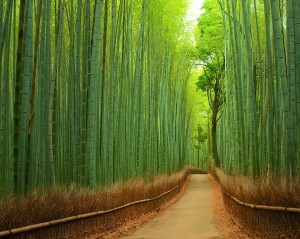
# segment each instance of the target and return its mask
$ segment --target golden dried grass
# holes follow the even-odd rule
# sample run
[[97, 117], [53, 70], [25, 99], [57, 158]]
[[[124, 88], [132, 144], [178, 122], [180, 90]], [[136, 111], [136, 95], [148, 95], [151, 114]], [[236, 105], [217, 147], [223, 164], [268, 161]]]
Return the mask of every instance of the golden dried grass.
[[[187, 177], [189, 169], [185, 167], [181, 172], [168, 176], [157, 175], [150, 183], [143, 179], [133, 179], [123, 183], [118, 183], [109, 188], [104, 189], [90, 190], [83, 188], [77, 188], [73, 187], [67, 188], [59, 187], [51, 188], [42, 193], [37, 191], [31, 193], [27, 196], [23, 198], [17, 197], [11, 197], [0, 201], [0, 231], [2, 231], [34, 224], [96, 211], [102, 211], [114, 208], [131, 202], [149, 198], [153, 198], [171, 189], [179, 184], [181, 180]], [[132, 218], [154, 210], [159, 209], [160, 205], [167, 201], [178, 193], [181, 186], [169, 194], [157, 200], [131, 206], [127, 208], [111, 213], [82, 220], [75, 221], [65, 224], [53, 226], [48, 228], [9, 237], [11, 238], [85, 238], [101, 232], [113, 231], [118, 227], [122, 225]]]
[[[243, 176], [229, 176], [225, 174], [220, 170], [216, 170], [217, 179], [220, 183], [223, 189], [232, 196], [244, 202], [257, 205], [288, 207], [300, 208], [300, 186], [299, 182], [294, 182], [291, 186], [287, 187], [284, 178], [273, 178], [253, 179]], [[300, 238], [300, 214], [253, 209], [240, 205], [223, 193], [223, 197], [225, 205], [236, 221], [241, 225], [255, 237], [262, 238]]]

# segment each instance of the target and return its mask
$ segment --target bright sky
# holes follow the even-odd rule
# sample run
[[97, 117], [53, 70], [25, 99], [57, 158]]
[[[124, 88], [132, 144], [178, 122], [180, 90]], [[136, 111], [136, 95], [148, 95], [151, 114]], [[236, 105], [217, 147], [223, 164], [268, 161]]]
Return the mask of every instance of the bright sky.
[[[186, 24], [185, 23], [186, 32], [188, 32], [192, 33], [196, 27], [197, 25], [197, 20], [199, 17], [201, 13], [201, 7], [204, 1], [205, 0], [188, 0], [190, 1], [190, 5], [185, 18]], [[195, 42], [193, 33], [190, 37], [191, 41], [194, 42]]]
[[201, 7], [204, 1], [205, 0], [190, 0], [190, 6], [187, 13], [186, 19], [187, 21], [192, 23], [193, 27], [196, 27], [197, 23], [197, 19], [198, 19], [201, 13]]

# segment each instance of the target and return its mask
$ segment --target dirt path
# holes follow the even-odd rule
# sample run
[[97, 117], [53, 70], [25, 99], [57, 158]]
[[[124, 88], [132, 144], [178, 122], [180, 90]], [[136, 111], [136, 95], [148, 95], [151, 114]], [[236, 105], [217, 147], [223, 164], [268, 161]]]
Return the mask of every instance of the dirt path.
[[192, 175], [190, 183], [185, 193], [180, 200], [159, 216], [153, 219], [131, 234], [120, 238], [127, 239], [168, 239], [166, 238], [175, 239], [198, 239], [202, 238], [219, 239], [223, 238], [218, 232], [213, 218], [211, 206], [211, 187], [207, 175], [201, 175]]

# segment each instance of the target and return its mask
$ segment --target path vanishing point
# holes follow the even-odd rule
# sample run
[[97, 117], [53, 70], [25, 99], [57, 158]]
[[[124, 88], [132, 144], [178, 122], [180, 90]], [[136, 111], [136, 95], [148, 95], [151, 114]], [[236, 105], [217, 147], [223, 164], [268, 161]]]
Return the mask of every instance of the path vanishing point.
[[194, 174], [191, 178], [190, 182], [186, 191], [179, 201], [167, 209], [160, 215], [150, 220], [140, 228], [128, 235], [120, 237], [124, 239], [198, 239], [202, 238], [213, 239], [221, 239], [223, 238], [218, 232], [213, 218], [211, 200], [211, 186], [206, 175]]

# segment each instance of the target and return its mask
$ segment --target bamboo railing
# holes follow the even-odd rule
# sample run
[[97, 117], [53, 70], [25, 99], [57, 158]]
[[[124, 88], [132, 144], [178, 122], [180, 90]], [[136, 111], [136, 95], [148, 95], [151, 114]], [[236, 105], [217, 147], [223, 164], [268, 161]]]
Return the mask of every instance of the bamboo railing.
[[254, 209], [263, 210], [274, 211], [285, 212], [296, 213], [300, 213], [300, 208], [299, 208], [286, 207], [278, 206], [258, 205], [244, 202], [233, 196], [225, 190], [219, 182], [218, 177], [214, 172], [210, 172], [210, 173], [214, 178], [216, 182], [219, 186], [223, 193], [225, 194], [233, 200], [240, 205]]
[[12, 235], [31, 231], [48, 227], [60, 224], [77, 220], [82, 219], [88, 218], [100, 215], [111, 213], [134, 205], [152, 201], [156, 200], [172, 192], [176, 189], [181, 186], [181, 184], [185, 181], [187, 177], [185, 176], [180, 182], [178, 185], [167, 191], [155, 197], [149, 199], [145, 199], [129, 203], [126, 204], [109, 210], [92, 212], [64, 218], [50, 221], [31, 225], [26, 226], [18, 228], [2, 231], [0, 233], [0, 237], [3, 237]]
[[224, 193], [233, 200], [239, 204], [243, 206], [248, 207], [254, 209], [264, 210], [275, 211], [285, 212], [296, 213], [300, 213], [300, 208], [285, 207], [279, 206], [275, 206], [259, 205], [248, 203], [242, 201], [234, 197], [227, 192], [221, 187], [220, 187], [223, 193]]

